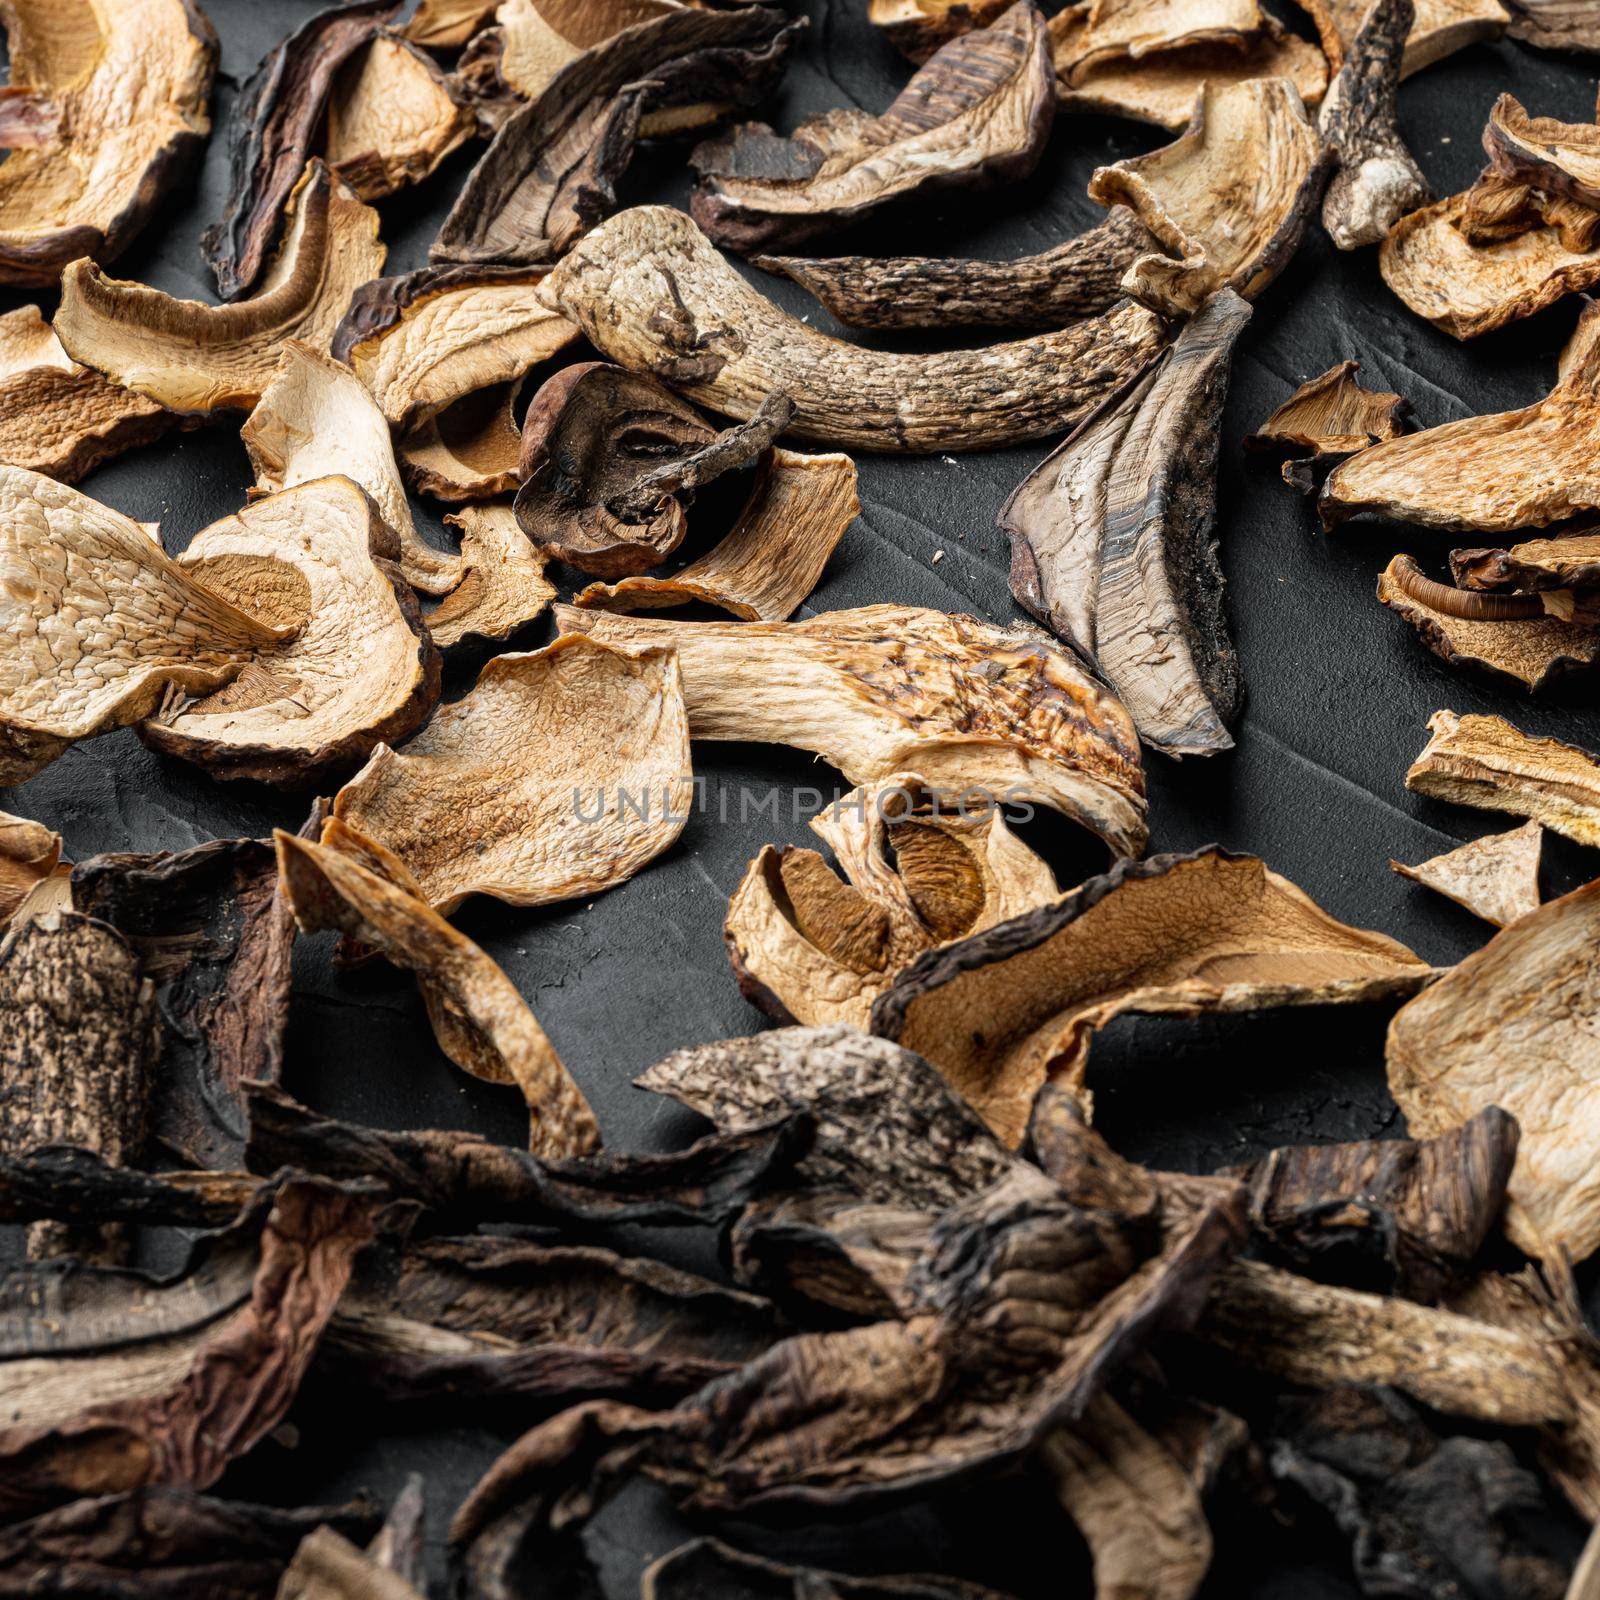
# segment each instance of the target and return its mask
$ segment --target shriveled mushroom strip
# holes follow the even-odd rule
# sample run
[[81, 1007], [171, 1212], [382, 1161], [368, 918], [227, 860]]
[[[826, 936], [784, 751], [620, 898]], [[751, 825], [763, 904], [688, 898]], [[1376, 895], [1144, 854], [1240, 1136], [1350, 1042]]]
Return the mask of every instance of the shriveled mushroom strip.
[[475, 892], [527, 907], [598, 893], [625, 881], [676, 841], [688, 817], [692, 790], [687, 719], [677, 662], [668, 648], [629, 653], [581, 636], [564, 636], [537, 653], [495, 656], [466, 697], [440, 708], [426, 728], [398, 752], [382, 747], [336, 797], [333, 814], [394, 852], [418, 881], [420, 894], [446, 915]]
[[830, 444], [893, 452], [981, 449], [1043, 436], [1074, 424], [1145, 366], [1164, 342], [1163, 322], [1144, 307], [1126, 303], [1062, 331], [983, 349], [928, 355], [870, 353], [820, 334], [778, 310], [738, 277], [686, 214], [653, 205], [621, 212], [588, 235], [551, 271], [542, 291], [606, 355], [624, 366], [649, 372], [723, 413], [747, 420], [774, 391], [787, 394], [795, 404], [793, 435]]
[[522, 533], [508, 503], [488, 503], [465, 506], [444, 520], [462, 531], [460, 557], [465, 573], [458, 585], [424, 619], [435, 644], [445, 651], [469, 636], [502, 639], [539, 617], [555, 597], [556, 589], [544, 576], [544, 560]]
[[1443, 895], [1492, 924], [1503, 927], [1538, 908], [1540, 901], [1538, 873], [1543, 834], [1540, 824], [1532, 821], [1517, 829], [1467, 842], [1455, 849], [1414, 866], [1391, 861], [1392, 870]]
[[1024, 798], [1056, 808], [1103, 838], [1118, 852], [1136, 853], [1145, 839], [1143, 779], [1133, 727], [1122, 707], [1071, 655], [1031, 630], [1002, 630], [968, 617], [905, 607], [877, 606], [824, 614], [793, 623], [671, 622], [557, 606], [557, 625], [623, 646], [672, 645], [678, 649], [692, 738], [780, 743], [813, 751], [838, 768], [852, 783], [868, 784], [902, 771], [917, 771], [936, 791], [953, 796], [974, 787], [1000, 801]]
[[1021, 1140], [1035, 1093], [1047, 1080], [1063, 1084], [1082, 1097], [1092, 1034], [1119, 1015], [1144, 1012], [1180, 1016], [1372, 1000], [1409, 994], [1432, 977], [1432, 969], [1398, 941], [1341, 923], [1257, 859], [1212, 848], [1124, 863], [1054, 902], [930, 954], [903, 973], [873, 1007], [873, 1031], [927, 1057], [1010, 1145]]
[[504, 973], [481, 949], [432, 911], [399, 861], [336, 819], [330, 819], [319, 844], [279, 831], [274, 834], [282, 879], [299, 927], [307, 933], [333, 928], [378, 950], [387, 960], [416, 973], [440, 1047], [459, 1067], [487, 1081], [516, 1085], [530, 1112], [530, 1151], [549, 1160], [581, 1155], [600, 1145], [598, 1128], [590, 1108], [534, 1016]]
[[141, 525], [71, 489], [21, 468], [0, 466], [0, 541], [7, 581], [0, 588], [0, 632], [10, 643], [0, 658], [0, 783], [20, 784], [81, 738], [129, 725], [150, 714], [173, 686], [198, 694], [221, 688], [257, 656], [295, 635], [302, 618], [266, 617], [238, 608], [167, 556]]
[[321, 162], [312, 162], [290, 199], [290, 216], [279, 252], [254, 298], [218, 307], [174, 298], [142, 284], [105, 278], [90, 262], [78, 261], [65, 273], [55, 328], [70, 355], [179, 413], [253, 408], [273, 376], [285, 341], [296, 337], [319, 351], [326, 350], [354, 290], [381, 272], [386, 250], [378, 239], [378, 213], [359, 201]]
[[[1511, 15], [1497, 0], [1416, 0], [1416, 14], [1406, 44], [1400, 73], [1403, 79], [1465, 47], [1501, 37]], [[1336, 69], [1341, 66], [1369, 10], [1372, 0], [1297, 0], [1315, 22], [1326, 55]]]
[[512, 380], [463, 397], [417, 425], [398, 445], [398, 460], [406, 479], [419, 492], [449, 503], [485, 501], [517, 489], [522, 440], [515, 418], [515, 403], [523, 387], [520, 380]]

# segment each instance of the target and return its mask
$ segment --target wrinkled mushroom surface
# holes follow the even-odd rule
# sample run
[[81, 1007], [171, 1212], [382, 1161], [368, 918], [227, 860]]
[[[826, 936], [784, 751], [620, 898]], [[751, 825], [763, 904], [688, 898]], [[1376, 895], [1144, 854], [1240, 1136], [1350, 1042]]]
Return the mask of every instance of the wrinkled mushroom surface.
[[[1496, 39], [1504, 32], [1511, 15], [1497, 0], [1416, 0], [1416, 13], [1405, 48], [1401, 69], [1402, 79], [1472, 44]], [[1336, 69], [1341, 66], [1369, 10], [1369, 0], [1296, 0], [1315, 22], [1325, 53]]]
[[1361, 363], [1348, 359], [1302, 385], [1261, 423], [1256, 433], [1244, 436], [1243, 445], [1248, 451], [1279, 451], [1317, 461], [1346, 456], [1402, 435], [1411, 403], [1397, 394], [1365, 389], [1356, 378]]
[[1533, 117], [1511, 94], [1502, 94], [1492, 109], [1482, 138], [1494, 172], [1502, 178], [1527, 184], [1547, 193], [1563, 195], [1592, 209], [1600, 204], [1600, 128], [1593, 123], [1576, 124], [1549, 117]]
[[1507, 550], [1481, 549], [1452, 550], [1450, 567], [1458, 585], [1465, 589], [1488, 590], [1510, 587], [1522, 593], [1600, 587], [1600, 534], [1589, 532], [1523, 542]]
[[430, 635], [440, 650], [447, 650], [470, 636], [500, 640], [537, 619], [556, 596], [556, 589], [544, 575], [545, 562], [520, 529], [508, 504], [494, 502], [465, 506], [444, 520], [461, 531], [460, 559], [465, 574], [453, 590], [425, 616]]
[[1052, 31], [1055, 43], [1057, 72], [1069, 87], [1094, 65], [1106, 59], [1125, 58], [1132, 61], [1193, 45], [1222, 43], [1241, 48], [1262, 26], [1262, 14], [1254, 0], [1191, 0], [1185, 4], [1174, 4], [1172, 0], [1137, 0], [1117, 6], [1090, 3], [1069, 6], [1059, 13]]
[[1393, 871], [1437, 891], [1496, 927], [1503, 927], [1538, 908], [1541, 902], [1538, 873], [1542, 842], [1542, 825], [1531, 820], [1520, 828], [1474, 840], [1414, 866], [1391, 861]]

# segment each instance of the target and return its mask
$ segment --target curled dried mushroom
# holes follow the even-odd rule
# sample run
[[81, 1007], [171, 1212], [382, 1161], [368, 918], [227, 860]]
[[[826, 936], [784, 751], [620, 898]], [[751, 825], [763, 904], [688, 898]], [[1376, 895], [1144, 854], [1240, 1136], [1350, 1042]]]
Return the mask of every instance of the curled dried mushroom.
[[1512, 19], [1509, 32], [1514, 39], [1544, 49], [1593, 53], [1600, 50], [1600, 20], [1586, 0], [1510, 0]]
[[972, 29], [986, 27], [1007, 10], [1012, 0], [868, 0], [868, 19], [908, 58], [920, 64], [944, 43]]
[[1524, 542], [1507, 550], [1477, 549], [1451, 551], [1451, 569], [1458, 585], [1468, 590], [1492, 590], [1510, 587], [1522, 593], [1549, 594], [1560, 591], [1600, 588], [1600, 534], [1592, 531]]
[[[1416, 14], [1406, 42], [1400, 77], [1405, 78], [1463, 48], [1501, 37], [1511, 16], [1498, 0], [1416, 0]], [[1296, 0], [1315, 22], [1325, 53], [1336, 69], [1342, 65], [1369, 10], [1370, 0]]]
[[38, 885], [50, 881], [57, 872], [61, 857], [62, 841], [60, 835], [35, 821], [0, 810], [0, 935], [5, 932]]
[[488, 501], [518, 488], [521, 433], [516, 423], [515, 406], [523, 386], [520, 380], [495, 385], [455, 401], [417, 425], [397, 447], [398, 460], [405, 477], [418, 492], [455, 504]]
[[1491, 110], [1482, 139], [1494, 173], [1504, 180], [1528, 185], [1544, 193], [1562, 195], [1589, 208], [1600, 206], [1600, 130], [1593, 123], [1576, 124], [1549, 117], [1532, 117], [1513, 95], [1502, 94]]
[[556, 589], [544, 576], [544, 560], [523, 535], [508, 504], [492, 502], [467, 506], [444, 519], [461, 531], [460, 558], [464, 575], [454, 589], [425, 616], [430, 635], [440, 650], [447, 650], [469, 636], [501, 640], [538, 618], [555, 597]]
[[1349, 359], [1303, 384], [1267, 417], [1255, 433], [1244, 436], [1244, 448], [1257, 452], [1282, 452], [1288, 457], [1281, 471], [1285, 481], [1307, 493], [1316, 486], [1311, 472], [1318, 464], [1335, 462], [1378, 443], [1400, 437], [1411, 409], [1409, 401], [1396, 394], [1365, 389], [1356, 379], [1360, 363]]
[[498, 64], [500, 78], [512, 93], [524, 100], [536, 99], [568, 63], [633, 26], [660, 18], [678, 9], [677, 0], [504, 0], [495, 14], [500, 45]]
[[1538, 908], [1540, 901], [1538, 873], [1542, 842], [1542, 827], [1532, 820], [1519, 829], [1474, 840], [1414, 866], [1391, 861], [1393, 871], [1433, 889], [1496, 926], [1503, 927]]

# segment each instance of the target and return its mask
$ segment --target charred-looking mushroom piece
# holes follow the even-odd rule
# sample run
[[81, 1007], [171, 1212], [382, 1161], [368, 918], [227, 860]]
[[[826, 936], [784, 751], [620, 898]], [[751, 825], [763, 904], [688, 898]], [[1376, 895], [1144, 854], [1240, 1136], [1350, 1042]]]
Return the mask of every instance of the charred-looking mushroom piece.
[[647, 372], [723, 414], [748, 420], [772, 393], [786, 394], [796, 406], [790, 430], [796, 437], [837, 446], [906, 453], [983, 449], [1044, 436], [1075, 424], [1144, 368], [1165, 342], [1164, 322], [1152, 312], [1129, 302], [1056, 333], [979, 349], [920, 355], [872, 353], [821, 334], [785, 314], [744, 282], [686, 215], [669, 207], [637, 207], [611, 218], [581, 241], [551, 272], [542, 290], [547, 302], [565, 313], [603, 354], [630, 370]]
[[321, 162], [311, 163], [291, 197], [283, 241], [258, 293], [245, 301], [219, 307], [175, 298], [142, 284], [107, 278], [88, 262], [76, 262], [66, 271], [54, 328], [72, 357], [179, 413], [198, 414], [254, 407], [276, 371], [284, 342], [292, 337], [325, 352], [354, 291], [381, 272], [386, 250], [378, 238], [378, 213], [358, 200]]
[[1591, 54], [1600, 53], [1600, 18], [1590, 0], [1508, 0], [1512, 20], [1508, 31], [1512, 38], [1537, 48]]
[[455, 401], [417, 425], [397, 446], [397, 459], [406, 479], [415, 491], [454, 505], [488, 501], [516, 491], [520, 481], [521, 431], [516, 420], [516, 404], [523, 387], [521, 379], [495, 385]]
[[1392, 870], [1434, 890], [1496, 926], [1503, 927], [1538, 908], [1541, 902], [1538, 875], [1543, 833], [1540, 823], [1530, 821], [1520, 828], [1467, 842], [1455, 849], [1414, 866], [1390, 861]]
[[1228, 633], [1213, 524], [1220, 425], [1232, 347], [1250, 317], [1250, 306], [1224, 288], [1185, 324], [1166, 356], [1127, 395], [1072, 434], [1011, 496], [998, 519], [1012, 543], [1011, 588], [1018, 601], [1096, 667], [1127, 707], [1144, 743], [1173, 757], [1213, 754], [1233, 747], [1227, 728], [1242, 696], [1238, 660]]
[[868, 18], [908, 59], [920, 64], [951, 39], [974, 29], [988, 27], [1009, 8], [1011, 0], [868, 0]]
[[1600, 304], [1587, 305], [1560, 358], [1558, 382], [1544, 399], [1517, 410], [1451, 422], [1373, 447], [1338, 466], [1327, 480], [1318, 506], [1323, 524], [1329, 528], [1364, 512], [1444, 530], [1501, 532], [1547, 526], [1600, 508], [1600, 486], [1588, 468], [1600, 440]]
[[1082, 1100], [1092, 1034], [1119, 1014], [1149, 1012], [1178, 1016], [1251, 1011], [1276, 1006], [1359, 1002], [1407, 995], [1430, 980], [1434, 971], [1397, 940], [1344, 925], [1257, 859], [1209, 847], [1187, 855], [1167, 855], [1122, 863], [1054, 902], [928, 954], [899, 976], [873, 1006], [872, 1031], [925, 1056], [971, 1101], [998, 1135], [1013, 1146], [1021, 1139], [1035, 1092], [1048, 1081], [1068, 1087]]
[[1315, 489], [1313, 470], [1320, 463], [1334, 463], [1377, 443], [1400, 437], [1411, 410], [1410, 403], [1398, 394], [1367, 390], [1356, 379], [1360, 363], [1349, 359], [1304, 384], [1270, 414], [1255, 433], [1244, 437], [1244, 449], [1254, 452], [1278, 452], [1288, 456], [1281, 472], [1286, 482], [1306, 493]]
[[975, 789], [1000, 802], [1025, 800], [1055, 808], [1101, 837], [1117, 854], [1136, 854], [1146, 838], [1144, 788], [1136, 735], [1123, 707], [1071, 655], [1031, 628], [1003, 630], [969, 617], [906, 607], [878, 606], [826, 613], [793, 623], [674, 622], [589, 611], [556, 606], [557, 627], [623, 646], [672, 645], [678, 650], [692, 739], [770, 742], [812, 751], [838, 768], [852, 784], [867, 785], [903, 772], [917, 772], [935, 792], [954, 797]]
[[224, 299], [232, 300], [255, 285], [282, 225], [285, 207], [309, 158], [315, 153], [314, 141], [322, 125], [328, 96], [341, 67], [372, 40], [401, 9], [396, 0], [352, 0], [310, 18], [269, 52], [242, 87], [230, 131], [230, 193], [222, 218], [204, 233], [201, 246]]
[[197, 534], [179, 561], [179, 569], [251, 613], [293, 632], [279, 647], [257, 649], [247, 668], [224, 690], [170, 701], [139, 726], [140, 735], [153, 749], [197, 763], [214, 776], [302, 786], [366, 756], [380, 742], [402, 738], [424, 720], [440, 696], [440, 661], [398, 566], [399, 542], [363, 490], [349, 478], [329, 476], [270, 495]]
[[627, 29], [571, 60], [538, 96], [506, 120], [471, 174], [429, 253], [434, 263], [525, 264], [553, 261], [616, 205], [613, 186], [630, 161], [643, 116], [711, 101], [745, 106], [758, 104], [781, 74], [796, 25], [769, 7], [746, 6], [722, 12], [679, 8]]
[[[1511, 15], [1497, 0], [1416, 0], [1416, 15], [1407, 40], [1400, 71], [1402, 79], [1470, 45], [1497, 39], [1504, 33]], [[1342, 66], [1369, 11], [1372, 0], [1296, 0], [1314, 21], [1325, 53], [1336, 70]]]
[[692, 792], [688, 726], [677, 664], [669, 650], [626, 651], [570, 634], [537, 652], [493, 657], [468, 695], [439, 709], [427, 727], [399, 751], [381, 748], [335, 798], [334, 816], [393, 851], [416, 879], [424, 898], [446, 916], [472, 894], [486, 894], [518, 906], [542, 905], [597, 893], [625, 881], [676, 841], [688, 817]]
[[797, 243], [850, 226], [884, 205], [950, 187], [983, 188], [1027, 177], [1042, 155], [1055, 114], [1055, 91], [1046, 24], [1032, 0], [1020, 0], [989, 28], [962, 34], [936, 51], [884, 113], [874, 118], [857, 110], [832, 110], [780, 139], [766, 123], [746, 124], [700, 146], [690, 160], [700, 178], [689, 209], [714, 243], [743, 252]]
[[219, 45], [214, 30], [194, 0], [10, 0], [0, 11], [10, 55], [10, 82], [0, 106], [0, 147], [10, 151], [0, 168], [0, 284], [54, 286], [68, 263], [83, 256], [106, 264], [121, 255], [171, 187], [196, 164], [210, 130], [209, 103]]
[[62, 754], [74, 741], [135, 723], [154, 712], [174, 687], [195, 694], [219, 690], [258, 656], [290, 639], [302, 622], [240, 608], [194, 573], [169, 559], [143, 526], [71, 489], [20, 468], [0, 467], [0, 550], [4, 551], [7, 580], [0, 597], [0, 631], [13, 645], [0, 658], [0, 783], [21, 783]]
[[508, 502], [469, 505], [444, 519], [461, 533], [460, 558], [465, 572], [458, 586], [424, 617], [432, 639], [444, 652], [470, 636], [500, 640], [539, 618], [558, 592], [544, 575], [545, 561], [518, 527]]

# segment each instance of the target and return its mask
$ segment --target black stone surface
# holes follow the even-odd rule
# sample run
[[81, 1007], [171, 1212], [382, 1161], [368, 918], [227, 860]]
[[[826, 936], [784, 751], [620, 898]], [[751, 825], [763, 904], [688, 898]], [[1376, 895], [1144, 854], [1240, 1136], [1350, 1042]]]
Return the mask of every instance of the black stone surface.
[[[1258, 853], [1338, 917], [1400, 937], [1433, 962], [1451, 963], [1481, 945], [1489, 930], [1462, 910], [1389, 872], [1389, 858], [1419, 861], [1510, 821], [1413, 797], [1401, 782], [1436, 708], [1504, 714], [1528, 731], [1600, 746], [1592, 687], [1576, 684], [1540, 699], [1449, 669], [1373, 598], [1377, 573], [1397, 549], [1442, 566], [1450, 539], [1377, 523], [1321, 534], [1308, 505], [1237, 442], [1299, 383], [1347, 356], [1361, 360], [1363, 382], [1409, 396], [1422, 426], [1525, 404], [1546, 392], [1577, 301], [1464, 346], [1417, 320], [1381, 283], [1374, 251], [1340, 256], [1314, 225], [1294, 263], [1261, 299], [1237, 352], [1223, 436], [1218, 527], [1248, 697], [1234, 754], [1203, 763], [1148, 757], [1153, 850], [1184, 850], [1210, 841]], [[632, 1076], [672, 1048], [764, 1027], [732, 982], [719, 930], [728, 895], [763, 842], [809, 839], [795, 791], [838, 792], [839, 775], [808, 757], [766, 747], [696, 746], [709, 801], [675, 849], [625, 886], [596, 900], [531, 912], [475, 903], [457, 920], [513, 977], [593, 1102], [610, 1145], [662, 1149], [687, 1137], [695, 1119], [631, 1087]], [[1091, 1074], [1102, 1130], [1130, 1156], [1201, 1171], [1284, 1142], [1382, 1136], [1404, 1126], [1384, 1086], [1381, 1007], [1189, 1023], [1127, 1019], [1097, 1042]], [[1015, 620], [995, 512], [1048, 445], [957, 457], [859, 459], [862, 512], [802, 614], [889, 600]], [[286, 1086], [319, 1109], [384, 1127], [472, 1127], [515, 1143], [524, 1127], [516, 1095], [464, 1077], [435, 1050], [411, 978], [379, 967], [335, 975], [323, 938], [300, 944]], [[72, 859], [107, 850], [156, 850], [299, 824], [307, 802], [257, 786], [218, 784], [121, 733], [82, 744], [0, 804], [60, 829]], [[1084, 1550], [1042, 1491], [1007, 1481], [864, 1525], [760, 1534], [764, 1550], [863, 1570], [946, 1569], [1028, 1598], [1090, 1593]], [[329, 1499], [361, 1484], [390, 1496], [413, 1468], [429, 1476], [431, 1550], [443, 1594], [442, 1534], [452, 1508], [511, 1433], [345, 1415], [334, 1396], [315, 1396], [297, 1412], [298, 1447], [266, 1446], [224, 1480], [222, 1492], [276, 1499]], [[1112, 120], [1061, 117], [1037, 174], [1008, 189], [894, 214], [838, 243], [849, 250], [1008, 257], [1046, 248], [1094, 224], [1102, 213], [1083, 193], [1093, 167], [1164, 142], [1159, 131]], [[1581, 122], [1593, 116], [1596, 83], [1588, 65], [1505, 42], [1461, 52], [1402, 87], [1402, 129], [1438, 195], [1464, 188], [1482, 166], [1479, 133], [1497, 93], [1509, 89], [1533, 112]], [[226, 123], [239, 85], [266, 49], [318, 8], [307, 0], [202, 0], [223, 41], [214, 135], [203, 167], [112, 271], [186, 297], [215, 298], [198, 236], [223, 207]], [[137, 519], [158, 520], [169, 552], [242, 504], [252, 475], [233, 425], [174, 436], [99, 469], [81, 487]], [[865, 23], [865, 0], [804, 0], [811, 23], [769, 119], [781, 130], [832, 106], [885, 107], [912, 69]], [[1219, 1528], [1214, 1600], [1331, 1600], [1356, 1594], [1342, 1550], [1303, 1529], [1277, 1537], [1259, 1520]], [[610, 1507], [592, 1535], [615, 1595], [635, 1593], [639, 1567], [683, 1535], [655, 1497], [640, 1488]], [[476, 153], [471, 147], [425, 184], [380, 204], [391, 272], [418, 267]], [[646, 150], [625, 182], [624, 202], [687, 202], [685, 145]], [[1046, 817], [1024, 830], [1068, 884], [1104, 864], [1097, 848]], [[1596, 858], [1551, 836], [1544, 855], [1547, 897], [1588, 880]], [[739, 490], [703, 496], [685, 558], [719, 536], [737, 503]], [[773, 299], [822, 329], [839, 330], [797, 286], [750, 272]], [[741, 793], [757, 801], [775, 788], [782, 820], [738, 822]], [[449, 669], [447, 695], [467, 690], [488, 650]], [[0, 291], [0, 311], [36, 298], [49, 315], [54, 298]], [[419, 522], [447, 544], [434, 504], [421, 502]], [[524, 650], [548, 641], [548, 620], [511, 642]]]

